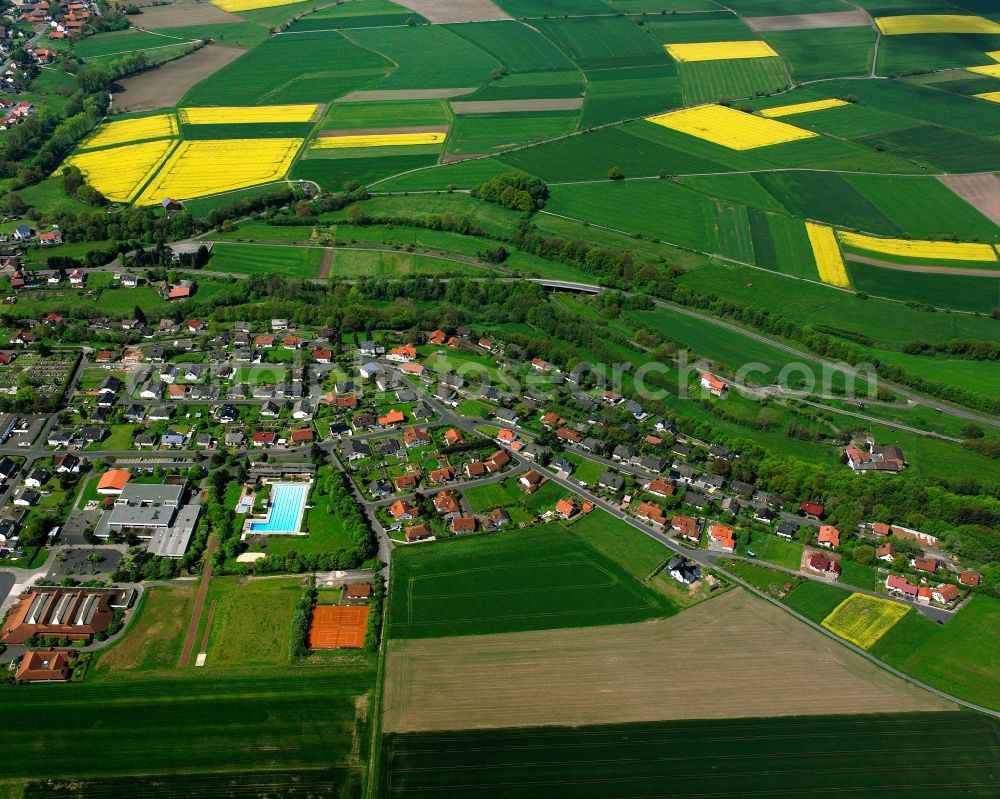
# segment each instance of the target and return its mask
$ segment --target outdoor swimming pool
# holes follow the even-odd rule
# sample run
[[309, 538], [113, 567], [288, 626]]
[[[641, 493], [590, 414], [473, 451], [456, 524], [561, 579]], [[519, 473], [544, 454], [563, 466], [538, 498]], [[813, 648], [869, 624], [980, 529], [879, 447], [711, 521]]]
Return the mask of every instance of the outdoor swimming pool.
[[309, 487], [308, 483], [274, 483], [272, 487], [270, 511], [266, 520], [250, 522], [249, 532], [268, 534], [273, 533], [300, 533], [300, 527]]

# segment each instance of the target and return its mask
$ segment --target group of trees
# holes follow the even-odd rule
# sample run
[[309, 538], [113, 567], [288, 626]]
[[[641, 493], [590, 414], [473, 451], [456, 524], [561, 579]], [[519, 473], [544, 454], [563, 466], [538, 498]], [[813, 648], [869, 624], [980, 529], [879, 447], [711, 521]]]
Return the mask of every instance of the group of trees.
[[510, 172], [497, 175], [476, 187], [473, 191], [473, 195], [483, 200], [501, 205], [508, 209], [525, 213], [532, 213], [543, 207], [548, 196], [548, 186], [539, 178], [520, 172]]

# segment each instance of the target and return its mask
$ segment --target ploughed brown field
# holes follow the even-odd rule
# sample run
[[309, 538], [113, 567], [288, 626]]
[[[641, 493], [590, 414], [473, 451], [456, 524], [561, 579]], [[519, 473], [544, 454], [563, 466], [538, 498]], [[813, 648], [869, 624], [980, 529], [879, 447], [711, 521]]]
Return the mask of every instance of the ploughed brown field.
[[770, 31], [801, 30], [847, 27], [857, 27], [871, 24], [871, 19], [864, 10], [799, 14], [776, 16], [749, 17], [744, 19], [747, 25], [758, 32]]
[[400, 4], [420, 14], [431, 22], [436, 24], [504, 20], [512, 18], [490, 0], [400, 0]]
[[637, 624], [439, 639], [394, 640], [389, 644], [383, 707], [383, 730], [389, 732], [638, 722], [642, 721], [955, 710], [955, 706], [891, 675], [775, 607], [738, 589], [667, 619]]
[[245, 53], [246, 49], [216, 44], [208, 44], [191, 54], [118, 82], [113, 90], [115, 110], [121, 113], [151, 110], [175, 106], [192, 86], [211, 75]]
[[1000, 179], [992, 172], [958, 175], [938, 175], [938, 180], [996, 224], [1000, 225]]

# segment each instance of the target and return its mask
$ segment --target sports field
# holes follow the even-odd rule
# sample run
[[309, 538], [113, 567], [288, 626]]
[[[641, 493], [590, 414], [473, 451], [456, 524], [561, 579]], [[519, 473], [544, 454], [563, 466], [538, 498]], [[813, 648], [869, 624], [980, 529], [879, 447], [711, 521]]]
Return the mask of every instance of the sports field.
[[[997, 721], [964, 713], [928, 713], [755, 719], [732, 721], [673, 721], [654, 723], [389, 735], [383, 743], [382, 796], [417, 795], [445, 799], [498, 799], [514, 795], [528, 799], [544, 799], [556, 795], [600, 799], [609, 795], [609, 782], [620, 799], [646, 799], [650, 796], [707, 799], [770, 799], [776, 796], [821, 797], [840, 795], [860, 799], [956, 792], [972, 797], [992, 797], [994, 764], [1000, 755]], [[885, 755], [892, 752], [893, 769], [885, 769]], [[819, 756], [836, 750], [836, 762]]]
[[[502, 536], [458, 539], [427, 546], [403, 548], [394, 552], [388, 631], [391, 638], [427, 638], [572, 627], [582, 627], [671, 616], [677, 609], [668, 599], [642, 584], [643, 575], [638, 578], [612, 556], [587, 544], [585, 536], [574, 535], [573, 528], [554, 523], [525, 530], [505, 532]], [[627, 528], [621, 535], [635, 534]]]
[[863, 594], [855, 593], [846, 599], [823, 620], [822, 625], [840, 637], [868, 650], [880, 639], [904, 616], [909, 612], [909, 608], [899, 603], [880, 599]]
[[368, 606], [345, 606], [317, 605], [313, 611], [308, 634], [309, 648], [318, 650], [329, 649], [360, 649], [363, 645], [368, 623]]

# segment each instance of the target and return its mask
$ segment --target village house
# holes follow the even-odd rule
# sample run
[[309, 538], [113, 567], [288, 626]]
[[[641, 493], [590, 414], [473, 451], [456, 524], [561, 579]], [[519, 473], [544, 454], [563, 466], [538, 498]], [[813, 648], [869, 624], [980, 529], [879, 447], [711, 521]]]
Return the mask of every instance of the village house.
[[700, 379], [700, 384], [703, 389], [707, 390], [713, 395], [717, 397], [723, 397], [728, 390], [728, 385], [719, 378], [707, 372], [703, 372]]
[[840, 534], [838, 529], [830, 525], [822, 525], [819, 530], [818, 537], [818, 545], [827, 548], [836, 548], [840, 546]]
[[709, 534], [710, 542], [719, 548], [726, 552], [734, 552], [736, 544], [732, 528], [719, 524], [713, 524], [709, 530]]
[[555, 506], [555, 513], [560, 517], [567, 520], [573, 517], [577, 511], [577, 507], [575, 501], [569, 498], [563, 498], [558, 501]]

